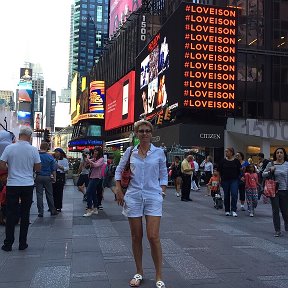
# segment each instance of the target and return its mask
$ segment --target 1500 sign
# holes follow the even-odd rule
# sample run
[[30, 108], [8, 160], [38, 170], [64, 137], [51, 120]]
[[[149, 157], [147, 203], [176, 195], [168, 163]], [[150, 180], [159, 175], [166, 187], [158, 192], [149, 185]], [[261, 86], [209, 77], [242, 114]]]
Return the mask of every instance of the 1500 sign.
[[142, 15], [141, 27], [140, 34], [140, 40], [142, 41], [146, 41], [147, 26], [146, 17], [145, 15]]
[[288, 139], [288, 122], [265, 121], [262, 121], [251, 119], [250, 120], [246, 120], [241, 126], [241, 131], [248, 135], [257, 136], [259, 137], [270, 138], [287, 141]]

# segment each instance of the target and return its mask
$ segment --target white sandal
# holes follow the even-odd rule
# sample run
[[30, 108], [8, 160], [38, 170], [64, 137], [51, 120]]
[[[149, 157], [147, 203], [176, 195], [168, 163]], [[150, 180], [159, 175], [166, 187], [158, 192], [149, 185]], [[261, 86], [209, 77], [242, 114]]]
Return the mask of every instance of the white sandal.
[[[142, 275], [138, 274], [135, 274], [132, 279], [131, 279], [129, 284], [131, 288], [132, 287], [138, 287], [140, 286], [143, 279]], [[131, 281], [134, 280], [134, 284], [131, 284]], [[165, 288], [165, 286], [163, 287]]]
[[156, 288], [166, 288], [165, 283], [162, 281], [157, 281], [156, 284]]

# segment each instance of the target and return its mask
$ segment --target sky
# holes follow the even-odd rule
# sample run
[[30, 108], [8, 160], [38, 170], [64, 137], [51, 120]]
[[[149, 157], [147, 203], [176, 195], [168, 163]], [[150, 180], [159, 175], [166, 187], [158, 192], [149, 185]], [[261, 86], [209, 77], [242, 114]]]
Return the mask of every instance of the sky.
[[20, 68], [24, 66], [24, 62], [39, 63], [42, 67], [45, 83], [45, 89], [50, 88], [56, 91], [59, 97], [62, 88], [67, 88], [68, 74], [69, 50], [70, 26], [70, 15], [72, 0], [0, 0], [0, 90], [11, 90], [15, 92], [19, 80]]

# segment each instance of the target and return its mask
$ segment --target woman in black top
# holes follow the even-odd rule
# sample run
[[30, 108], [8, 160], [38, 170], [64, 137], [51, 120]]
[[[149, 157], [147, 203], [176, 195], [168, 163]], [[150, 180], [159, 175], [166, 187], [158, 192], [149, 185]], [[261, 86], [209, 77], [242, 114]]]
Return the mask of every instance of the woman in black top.
[[[224, 191], [224, 197], [225, 215], [228, 216], [232, 214], [233, 217], [238, 217], [236, 212], [237, 208], [238, 190], [238, 182], [241, 169], [241, 165], [238, 159], [234, 158], [235, 153], [233, 147], [225, 148], [225, 157], [222, 161], [219, 166], [219, 171], [221, 179], [221, 185]], [[230, 204], [230, 194], [231, 196], [231, 207]]]
[[171, 173], [171, 179], [172, 181], [173, 179], [176, 190], [176, 196], [179, 197], [180, 195], [181, 185], [182, 181], [181, 174], [181, 165], [180, 158], [179, 156], [175, 156], [174, 161], [170, 167], [169, 166], [169, 171], [171, 171], [169, 174]]

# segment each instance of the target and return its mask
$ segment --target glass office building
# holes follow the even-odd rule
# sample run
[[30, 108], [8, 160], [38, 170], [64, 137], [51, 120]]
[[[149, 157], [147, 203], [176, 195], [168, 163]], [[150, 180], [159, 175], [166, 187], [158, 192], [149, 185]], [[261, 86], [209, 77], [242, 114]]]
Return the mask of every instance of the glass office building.
[[[70, 46], [70, 60], [69, 74], [70, 79], [76, 71], [79, 72], [80, 76], [85, 76], [97, 62], [102, 53], [104, 45], [108, 38], [109, 0], [75, 0], [71, 15], [71, 34], [70, 41], [72, 42]], [[71, 79], [67, 82], [71, 84]]]

